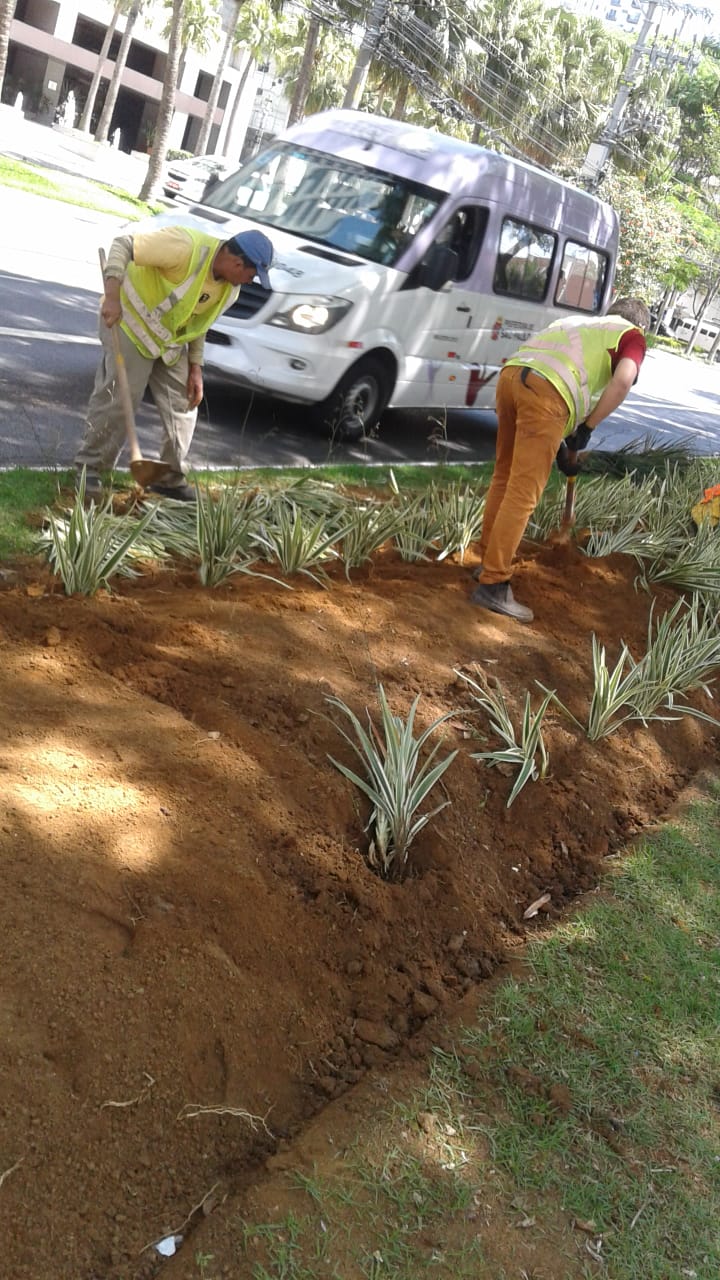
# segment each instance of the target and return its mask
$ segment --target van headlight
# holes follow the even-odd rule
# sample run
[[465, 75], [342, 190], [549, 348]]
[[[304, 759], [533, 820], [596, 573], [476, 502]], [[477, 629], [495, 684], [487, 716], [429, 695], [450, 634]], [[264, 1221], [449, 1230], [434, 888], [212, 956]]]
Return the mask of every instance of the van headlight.
[[306, 333], [319, 334], [327, 331], [340, 321], [347, 313], [353, 305], [349, 300], [330, 296], [308, 297], [294, 303], [287, 309], [276, 313], [269, 321], [271, 325]]

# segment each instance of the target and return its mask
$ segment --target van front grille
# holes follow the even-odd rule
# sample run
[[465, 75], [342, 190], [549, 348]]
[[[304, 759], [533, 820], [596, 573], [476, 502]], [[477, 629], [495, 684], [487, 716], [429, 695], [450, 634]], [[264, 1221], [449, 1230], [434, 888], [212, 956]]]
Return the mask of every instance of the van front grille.
[[237, 300], [224, 314], [242, 320], [252, 317], [263, 307], [270, 297], [272, 291], [265, 288], [257, 282], [243, 285]]

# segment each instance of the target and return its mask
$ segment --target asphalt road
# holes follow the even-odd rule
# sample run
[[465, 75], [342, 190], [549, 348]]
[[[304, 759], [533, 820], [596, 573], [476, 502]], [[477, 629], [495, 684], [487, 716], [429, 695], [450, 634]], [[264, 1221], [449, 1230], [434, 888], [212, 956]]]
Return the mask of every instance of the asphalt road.
[[[120, 223], [111, 217], [4, 189], [4, 236], [0, 255], [0, 466], [68, 467], [83, 429], [83, 413], [92, 385], [99, 349], [95, 335], [98, 294], [97, 245], [108, 245]], [[190, 458], [196, 467], [296, 466], [349, 461], [388, 464], [409, 461], [473, 462], [493, 457], [494, 421], [491, 413], [459, 412], [448, 414], [388, 413], [376, 439], [330, 447], [328, 440], [304, 420], [303, 409], [231, 391], [209, 381]], [[720, 453], [720, 368], [661, 353], [649, 353], [638, 387], [598, 432], [598, 447], [615, 448], [651, 434], [657, 439], [681, 441], [704, 453]], [[153, 406], [142, 405], [138, 422], [141, 444], [152, 456], [158, 444]]]

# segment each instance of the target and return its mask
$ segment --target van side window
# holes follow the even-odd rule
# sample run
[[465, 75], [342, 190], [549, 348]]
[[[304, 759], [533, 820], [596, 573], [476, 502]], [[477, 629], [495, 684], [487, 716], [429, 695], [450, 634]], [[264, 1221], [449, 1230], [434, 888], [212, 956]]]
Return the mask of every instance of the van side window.
[[564, 250], [561, 269], [555, 296], [555, 304], [591, 312], [599, 312], [603, 296], [608, 268], [608, 260], [607, 255], [589, 247], [572, 241], [567, 241]]
[[557, 242], [557, 236], [507, 216], [502, 223], [499, 253], [497, 258], [493, 285], [495, 292], [536, 301], [543, 300], [547, 291], [549, 277]]
[[470, 276], [476, 264], [481, 249], [488, 218], [488, 209], [475, 206], [464, 206], [455, 210], [450, 219], [438, 234], [435, 243], [448, 248], [457, 254], [458, 266], [452, 277], [456, 281], [464, 281]]

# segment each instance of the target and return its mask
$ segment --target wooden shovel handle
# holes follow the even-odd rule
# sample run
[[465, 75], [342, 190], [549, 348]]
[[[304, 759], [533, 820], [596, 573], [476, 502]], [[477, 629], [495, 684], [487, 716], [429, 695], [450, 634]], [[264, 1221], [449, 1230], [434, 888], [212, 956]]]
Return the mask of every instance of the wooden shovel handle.
[[[134, 410], [125, 361], [121, 348], [119, 331], [117, 323], [109, 327], [116, 369], [118, 388], [125, 421], [125, 426], [130, 452], [131, 463], [143, 459], [136, 431]], [[106, 255], [101, 247], [98, 252], [104, 288], [105, 279]]]
[[[575, 517], [575, 504], [576, 476], [568, 476], [566, 482], [565, 503], [562, 521], [562, 528], [568, 528], [573, 525]], [[577, 461], [577, 453], [568, 451], [568, 460], [573, 467]]]

